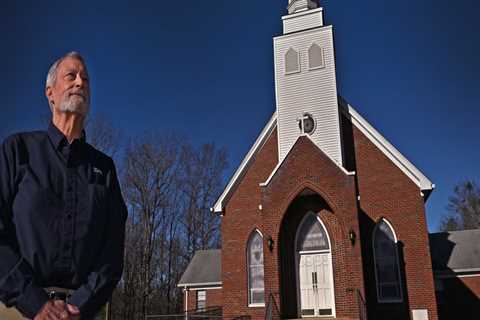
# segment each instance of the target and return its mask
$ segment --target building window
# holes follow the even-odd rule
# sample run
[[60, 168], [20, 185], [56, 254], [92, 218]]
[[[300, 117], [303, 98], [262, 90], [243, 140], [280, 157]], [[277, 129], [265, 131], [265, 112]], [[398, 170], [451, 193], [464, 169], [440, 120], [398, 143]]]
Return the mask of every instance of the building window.
[[325, 63], [324, 58], [323, 49], [320, 47], [315, 43], [313, 44], [312, 44], [308, 51], [309, 61], [309, 69], [311, 70], [325, 67]]
[[205, 311], [206, 307], [206, 291], [204, 290], [199, 290], [201, 291], [197, 291], [197, 311]]
[[300, 64], [299, 53], [292, 48], [289, 48], [285, 56], [285, 72], [286, 74], [290, 74], [300, 72]]
[[247, 248], [248, 278], [249, 302], [249, 306], [262, 306], [265, 304], [264, 289], [264, 269], [263, 242], [263, 238], [259, 231], [257, 230], [252, 233], [249, 239]]
[[320, 251], [329, 250], [330, 248], [326, 232], [324, 228], [319, 221], [316, 214], [309, 213], [304, 219], [298, 232], [297, 236], [296, 245], [297, 251], [301, 252], [308, 251]]
[[375, 227], [373, 234], [373, 243], [377, 294], [378, 302], [390, 303], [391, 302], [402, 302], [402, 297], [400, 275], [398, 254], [397, 241], [393, 228], [385, 219], [382, 219]]

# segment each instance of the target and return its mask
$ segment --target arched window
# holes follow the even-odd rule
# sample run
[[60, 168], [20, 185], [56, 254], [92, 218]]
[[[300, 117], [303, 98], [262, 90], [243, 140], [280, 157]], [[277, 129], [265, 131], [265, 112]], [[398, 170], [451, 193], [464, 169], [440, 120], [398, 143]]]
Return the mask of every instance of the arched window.
[[288, 74], [299, 72], [300, 72], [300, 65], [299, 56], [298, 52], [293, 49], [294, 48], [289, 48], [285, 56], [285, 73]]
[[379, 302], [402, 302], [402, 297], [400, 275], [397, 243], [397, 239], [391, 225], [383, 218], [375, 227], [373, 234], [373, 244], [376, 280], [377, 296]]
[[265, 305], [264, 284], [264, 269], [263, 242], [263, 238], [259, 231], [255, 230], [250, 237], [248, 242], [247, 251], [248, 277], [249, 305]]
[[315, 214], [309, 213], [304, 219], [300, 228], [297, 235], [297, 240], [296, 245], [297, 251], [310, 251], [325, 250], [329, 250], [329, 245], [327, 236], [325, 230], [319, 221]]
[[310, 46], [310, 47], [308, 51], [309, 61], [309, 69], [313, 69], [322, 68], [325, 66], [324, 58], [323, 49], [315, 43]]

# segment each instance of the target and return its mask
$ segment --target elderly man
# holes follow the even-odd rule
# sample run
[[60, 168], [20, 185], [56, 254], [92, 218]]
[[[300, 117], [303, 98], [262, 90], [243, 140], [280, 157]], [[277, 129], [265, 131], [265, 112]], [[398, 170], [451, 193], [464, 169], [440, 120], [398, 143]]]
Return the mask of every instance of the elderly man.
[[91, 319], [109, 299], [122, 274], [126, 210], [112, 159], [94, 148], [85, 141], [84, 123], [89, 110], [90, 94], [88, 73], [83, 58], [73, 51], [56, 61], [49, 70], [46, 85], [46, 94], [52, 113], [52, 120], [47, 130], [14, 134], [4, 141], [0, 150], [0, 299], [7, 307], [14, 306], [27, 318], [38, 320]]

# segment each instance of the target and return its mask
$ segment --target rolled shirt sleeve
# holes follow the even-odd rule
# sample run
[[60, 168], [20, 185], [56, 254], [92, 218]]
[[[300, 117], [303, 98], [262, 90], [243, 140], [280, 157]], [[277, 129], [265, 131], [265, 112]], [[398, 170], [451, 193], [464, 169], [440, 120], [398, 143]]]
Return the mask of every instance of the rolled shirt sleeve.
[[27, 317], [33, 318], [44, 304], [48, 301], [48, 297], [44, 290], [35, 283], [35, 279], [32, 268], [20, 255], [14, 227], [12, 223], [12, 204], [15, 196], [19, 150], [18, 151], [19, 141], [15, 136], [11, 136], [4, 141], [1, 147], [0, 154], [0, 300], [8, 307], [14, 306]]
[[82, 284], [71, 296], [68, 303], [79, 307], [82, 319], [93, 317], [109, 299], [121, 277], [123, 270], [124, 244], [125, 234], [125, 223], [127, 215], [127, 210], [121, 192], [115, 168], [112, 160], [112, 167], [109, 191], [110, 195], [108, 209], [108, 217], [104, 243], [102, 245], [101, 253], [95, 266], [89, 274], [86, 283]]

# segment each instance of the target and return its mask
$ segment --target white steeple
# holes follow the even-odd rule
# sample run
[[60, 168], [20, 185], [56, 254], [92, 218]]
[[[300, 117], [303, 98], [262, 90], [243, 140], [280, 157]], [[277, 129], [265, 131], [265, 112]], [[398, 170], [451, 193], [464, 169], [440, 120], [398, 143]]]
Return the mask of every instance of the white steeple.
[[318, 1], [304, 0], [289, 0], [288, 15], [282, 17], [284, 30], [284, 34], [274, 38], [275, 81], [278, 122], [277, 120], [279, 151], [279, 159], [281, 163], [301, 135], [308, 136], [313, 142], [318, 147], [340, 166], [343, 166], [343, 159], [341, 141], [339, 111], [337, 95], [333, 33], [332, 26], [323, 26], [323, 8], [319, 7]]

